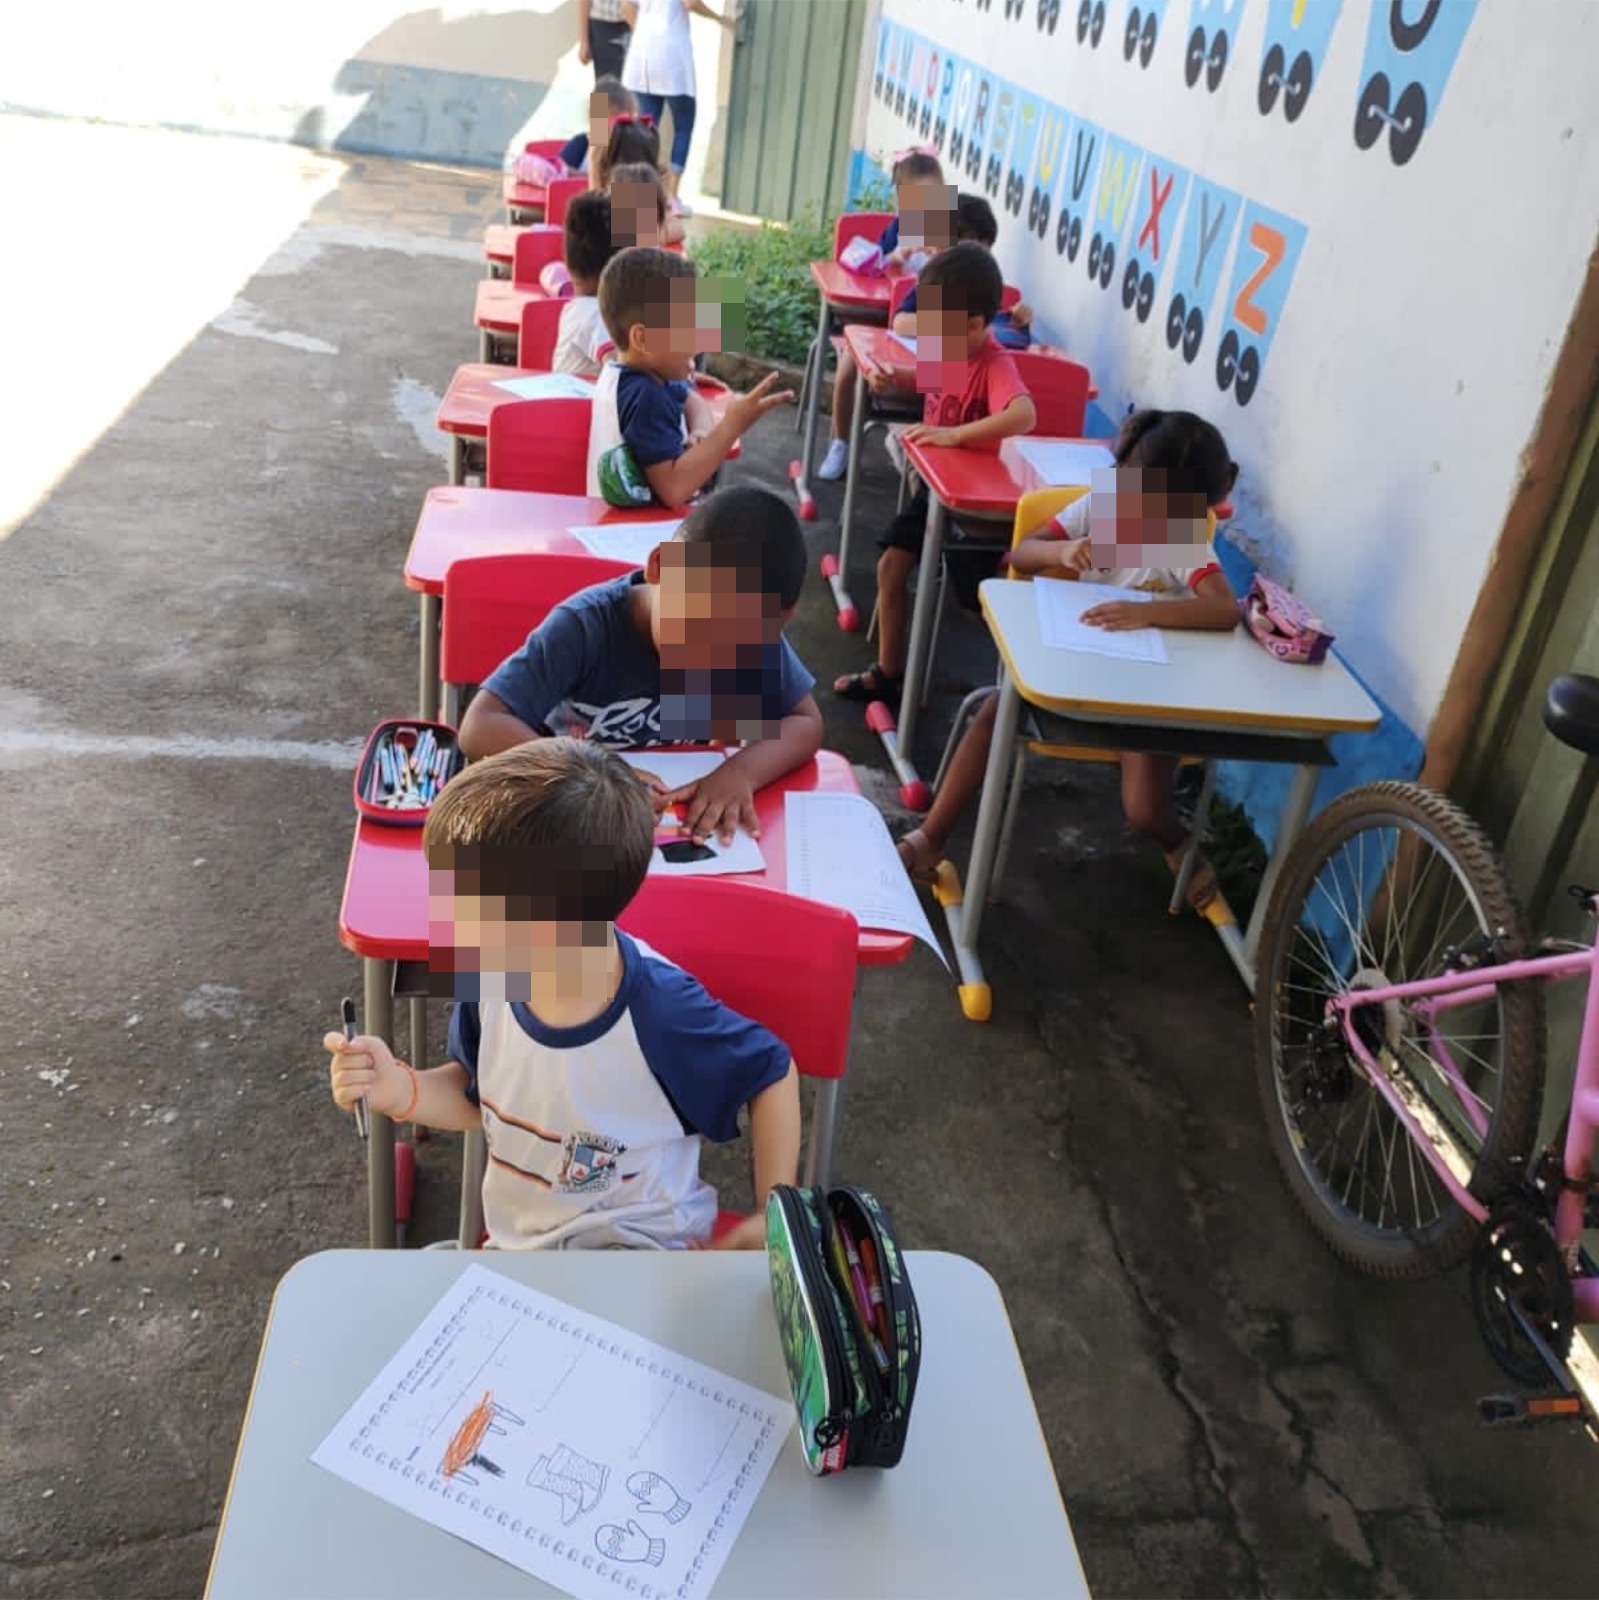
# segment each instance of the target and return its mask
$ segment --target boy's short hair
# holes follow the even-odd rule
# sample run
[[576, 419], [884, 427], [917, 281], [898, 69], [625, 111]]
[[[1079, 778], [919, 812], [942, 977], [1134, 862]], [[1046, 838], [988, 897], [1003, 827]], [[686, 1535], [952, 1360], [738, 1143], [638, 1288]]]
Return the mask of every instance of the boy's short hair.
[[637, 100], [633, 92], [624, 87], [618, 78], [613, 75], [607, 75], [596, 80], [591, 93], [591, 109], [594, 97], [603, 97], [609, 108], [611, 115], [636, 114], [638, 110]]
[[630, 247], [622, 250], [612, 257], [601, 275], [598, 291], [601, 316], [619, 353], [628, 350], [630, 328], [640, 324], [655, 331], [670, 325], [671, 281], [696, 278], [695, 263], [681, 255], [652, 247]]
[[666, 186], [657, 168], [641, 161], [619, 165], [609, 175], [610, 186], [613, 192], [618, 183], [652, 187], [655, 197], [658, 223], [665, 223], [668, 209], [668, 198]]
[[961, 193], [956, 200], [954, 236], [956, 242], [970, 241], [991, 249], [997, 240], [998, 234], [997, 220], [988, 201], [980, 195]]
[[985, 326], [992, 323], [1000, 311], [1004, 287], [1001, 271], [990, 251], [975, 242], [962, 242], [936, 255], [919, 273], [916, 292], [918, 305], [959, 311], [967, 317], [979, 317]]
[[930, 151], [912, 149], [893, 164], [891, 172], [891, 183], [896, 187], [904, 183], [918, 179], [942, 180], [943, 170], [938, 156]]
[[430, 871], [451, 872], [455, 893], [503, 900], [506, 921], [582, 923], [614, 922], [642, 886], [653, 852], [655, 813], [642, 782], [619, 756], [603, 745], [567, 738], [535, 740], [470, 765], [441, 790], [424, 826], [423, 844]]
[[711, 545], [714, 564], [735, 567], [758, 584], [761, 594], [775, 598], [783, 611], [796, 606], [808, 564], [804, 540], [796, 514], [788, 499], [754, 486], [734, 486], [717, 490], [694, 507], [678, 528], [674, 541], [689, 545]]
[[609, 195], [590, 189], [574, 197], [569, 202], [564, 224], [563, 253], [566, 266], [574, 279], [597, 280], [613, 254], [611, 204]]

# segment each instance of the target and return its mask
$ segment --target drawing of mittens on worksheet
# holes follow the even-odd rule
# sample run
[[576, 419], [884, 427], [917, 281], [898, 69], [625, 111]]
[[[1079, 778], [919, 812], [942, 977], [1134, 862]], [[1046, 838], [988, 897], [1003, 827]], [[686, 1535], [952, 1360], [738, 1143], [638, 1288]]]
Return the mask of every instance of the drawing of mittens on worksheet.
[[601, 1554], [611, 1560], [660, 1566], [665, 1554], [665, 1541], [652, 1537], [631, 1518], [625, 1528], [614, 1524], [603, 1525], [596, 1533], [595, 1544]]
[[656, 1473], [646, 1471], [633, 1474], [627, 1481], [627, 1490], [637, 1500], [640, 1514], [654, 1514], [664, 1516], [669, 1523], [678, 1524], [691, 1511], [691, 1503], [681, 1497], [671, 1483]]

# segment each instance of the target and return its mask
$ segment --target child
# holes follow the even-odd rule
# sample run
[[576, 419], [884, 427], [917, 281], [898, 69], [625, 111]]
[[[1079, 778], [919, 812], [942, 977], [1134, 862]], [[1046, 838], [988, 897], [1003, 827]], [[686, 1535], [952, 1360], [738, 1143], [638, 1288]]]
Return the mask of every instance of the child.
[[347, 1110], [364, 1095], [373, 1111], [449, 1131], [483, 1129], [489, 1153], [481, 1193], [490, 1248], [692, 1248], [709, 1243], [716, 1214], [715, 1194], [698, 1173], [701, 1140], [734, 1140], [746, 1106], [753, 1149], [756, 1211], [720, 1245], [756, 1249], [764, 1242], [766, 1198], [774, 1184], [795, 1182], [801, 1129], [797, 1078], [789, 1050], [770, 1032], [712, 999], [694, 978], [614, 926], [641, 886], [651, 859], [655, 818], [645, 788], [617, 754], [590, 743], [557, 738], [504, 754], [467, 769], [444, 787], [422, 834], [437, 921], [449, 920], [453, 971], [466, 974], [475, 998], [459, 998], [451, 1019], [447, 1062], [419, 1074], [377, 1038], [327, 1034], [334, 1102]]
[[568, 207], [564, 228], [564, 260], [573, 285], [573, 295], [561, 312], [551, 370], [597, 379], [606, 358], [614, 348], [602, 316], [597, 295], [599, 279], [615, 250], [612, 243], [612, 205], [609, 196], [592, 190], [574, 197]]
[[[898, 210], [877, 241], [888, 272], [918, 271], [925, 264], [929, 242], [935, 249], [950, 242], [951, 214], [956, 199], [952, 188], [944, 184], [942, 168], [935, 150], [915, 149], [901, 152], [891, 169]], [[817, 475], [826, 482], [843, 478], [848, 464], [848, 442], [859, 373], [848, 348], [840, 352], [834, 386], [830, 443]], [[915, 241], [900, 242], [902, 221]]]
[[681, 223], [670, 215], [668, 196], [659, 172], [646, 162], [620, 164], [611, 170], [609, 191], [612, 203], [612, 242], [617, 249], [639, 246], [654, 247], [680, 242], [683, 231]]
[[636, 97], [614, 77], [608, 76], [596, 80], [589, 102], [589, 132], [574, 135], [561, 150], [559, 158], [570, 175], [590, 173], [592, 153], [603, 149], [609, 138], [612, 117], [638, 114]]
[[811, 676], [781, 633], [797, 603], [806, 567], [805, 545], [789, 501], [759, 488], [723, 489], [702, 501], [640, 571], [594, 586], [556, 607], [516, 653], [496, 669], [473, 699], [460, 727], [460, 743], [469, 757], [480, 758], [547, 735], [574, 734], [622, 749], [676, 742], [752, 741], [701, 782], [657, 795], [658, 809], [680, 805], [686, 826], [701, 841], [715, 831], [727, 842], [740, 823], [756, 834], [753, 793], [809, 760], [821, 744], [823, 728]]
[[[648, 117], [623, 115], [613, 121], [607, 143], [595, 160], [593, 173], [594, 187], [610, 191], [615, 174], [624, 168], [648, 167], [660, 181], [660, 135]], [[669, 244], [682, 242], [685, 230], [668, 194], [665, 213], [661, 221], [661, 242]]]
[[[994, 450], [1002, 439], [1030, 431], [1036, 420], [1035, 408], [1010, 356], [991, 339], [990, 325], [999, 311], [1003, 285], [998, 266], [986, 249], [975, 243], [961, 243], [939, 254], [924, 268], [917, 283], [920, 302], [917, 314], [918, 364], [937, 363], [941, 385], [925, 394], [923, 420], [901, 436], [935, 446]], [[864, 703], [879, 699], [897, 705], [908, 643], [907, 592], [909, 577], [919, 560], [930, 501], [923, 485], [878, 542], [883, 552], [877, 568], [878, 655], [874, 666], [836, 679], [833, 691], [842, 698]]]
[[[1209, 556], [1205, 523], [1207, 509], [1226, 501], [1238, 474], [1218, 429], [1191, 413], [1144, 410], [1126, 418], [1115, 445], [1114, 489], [1075, 501], [1060, 515], [1032, 532], [1007, 555], [1008, 566], [1019, 572], [1148, 591], [1160, 597], [1146, 602], [1110, 601], [1084, 611], [1084, 622], [1113, 631], [1146, 626], [1227, 631], [1238, 621], [1237, 601], [1224, 574]], [[907, 869], [918, 881], [931, 881], [959, 816], [983, 784], [998, 695], [987, 698], [959, 745], [925, 822], [902, 837], [898, 849]], [[1155, 839], [1175, 872], [1187, 842], [1171, 801], [1175, 757], [1124, 751], [1120, 757], [1122, 804], [1133, 833]], [[1190, 906], [1202, 913], [1219, 892], [1213, 868], [1201, 859], [1187, 887]], [[1173, 565], [1108, 567], [1109, 559], [1130, 551], [1147, 559], [1154, 547]]]
[[[979, 195], [962, 193], [957, 196], [954, 215], [953, 243], [976, 242], [992, 253], [998, 235], [997, 221], [989, 203]], [[893, 331], [914, 336], [917, 289], [913, 286], [900, 304], [892, 325]], [[995, 324], [1006, 323], [1025, 330], [1032, 322], [1032, 309], [1020, 301], [1008, 312], [1002, 311]]]
[[693, 386], [695, 354], [713, 346], [711, 329], [700, 330], [695, 265], [684, 257], [658, 249], [634, 248], [620, 251], [605, 268], [598, 287], [602, 315], [615, 346], [615, 357], [606, 363], [597, 382], [589, 446], [587, 493], [619, 505], [629, 503], [640, 476], [655, 499], [672, 510], [684, 505], [716, 474], [734, 443], [770, 409], [793, 401], [793, 391], [773, 392], [778, 376], [770, 373], [752, 392], [732, 399], [719, 421]]

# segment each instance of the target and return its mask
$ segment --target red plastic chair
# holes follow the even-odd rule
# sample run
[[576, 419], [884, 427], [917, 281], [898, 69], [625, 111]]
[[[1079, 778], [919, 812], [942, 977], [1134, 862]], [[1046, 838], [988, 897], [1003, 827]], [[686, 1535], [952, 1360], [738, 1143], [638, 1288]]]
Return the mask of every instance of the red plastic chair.
[[579, 591], [633, 570], [628, 564], [587, 556], [523, 553], [465, 558], [452, 563], [445, 572], [440, 641], [440, 673], [444, 686], [443, 721], [458, 727], [463, 690], [486, 679], [501, 662], [518, 650], [553, 608]]
[[553, 162], [560, 162], [561, 154], [567, 141], [559, 139], [541, 139], [527, 142], [524, 147], [524, 153], [545, 158]]
[[581, 496], [586, 493], [588, 444], [593, 401], [585, 398], [554, 398], [511, 401], [496, 405], [488, 417], [485, 487]]
[[[899, 313], [905, 300], [916, 286], [917, 278], [907, 273], [896, 279], [892, 285], [889, 316], [890, 325]], [[1007, 311], [1013, 309], [1022, 300], [1021, 291], [1016, 286], [1004, 285], [1002, 293], [1001, 309]]]
[[[839, 1086], [846, 1070], [858, 955], [856, 918], [842, 909], [752, 885], [712, 879], [689, 880], [652, 877], [619, 919], [619, 926], [695, 976], [712, 995], [736, 1011], [764, 1025], [789, 1047], [799, 1073], [817, 1080], [804, 1180], [809, 1184], [827, 1184], [837, 1127]], [[724, 1213], [718, 1221], [718, 1237], [738, 1221]]]
[[515, 285], [522, 288], [537, 288], [540, 273], [547, 264], [563, 260], [564, 228], [546, 225], [531, 225], [519, 233], [513, 246], [512, 279]]
[[1091, 384], [1090, 370], [1076, 362], [1031, 351], [1014, 351], [1012, 358], [1033, 399], [1037, 415], [1033, 432], [1046, 437], [1078, 437], [1082, 434]]
[[833, 260], [837, 261], [845, 248], [854, 238], [864, 236], [875, 242], [898, 214], [894, 212], [844, 212], [836, 219], [833, 252]]
[[529, 299], [522, 307], [517, 353], [517, 365], [521, 368], [542, 371], [551, 371], [562, 312], [568, 302], [563, 299]]
[[547, 225], [563, 226], [568, 205], [574, 197], [588, 190], [590, 183], [586, 176], [552, 180], [546, 191], [545, 221]]

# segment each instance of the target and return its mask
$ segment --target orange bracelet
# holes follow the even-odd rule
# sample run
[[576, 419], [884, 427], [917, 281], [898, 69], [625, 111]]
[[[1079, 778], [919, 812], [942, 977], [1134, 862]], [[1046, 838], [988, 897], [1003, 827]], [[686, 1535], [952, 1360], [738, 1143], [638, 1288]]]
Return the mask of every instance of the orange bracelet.
[[414, 1068], [406, 1061], [396, 1058], [397, 1064], [403, 1067], [410, 1076], [412, 1085], [412, 1094], [410, 1102], [404, 1110], [393, 1117], [395, 1122], [406, 1122], [410, 1120], [416, 1109], [420, 1096], [420, 1079]]

